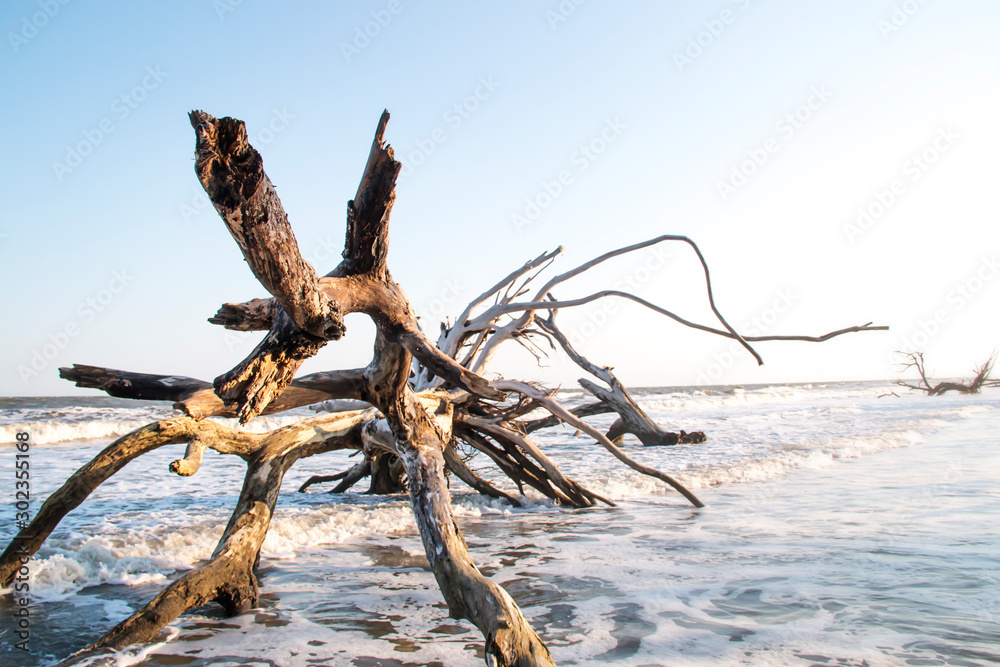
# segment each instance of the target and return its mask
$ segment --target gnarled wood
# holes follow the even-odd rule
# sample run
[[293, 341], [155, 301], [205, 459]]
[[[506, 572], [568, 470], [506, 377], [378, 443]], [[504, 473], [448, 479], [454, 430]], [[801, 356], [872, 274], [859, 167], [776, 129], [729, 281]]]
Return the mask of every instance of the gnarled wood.
[[608, 367], [598, 367], [580, 354], [572, 345], [555, 323], [555, 313], [551, 312], [548, 319], [538, 319], [538, 325], [555, 340], [577, 365], [607, 383], [608, 387], [603, 387], [585, 378], [578, 379], [579, 384], [590, 393], [619, 414], [619, 420], [611, 428], [607, 436], [609, 440], [616, 441], [625, 433], [634, 434], [645, 446], [675, 445], [681, 440], [679, 434], [667, 431], [655, 423], [642, 409]]
[[329, 275], [334, 276], [367, 275], [381, 281], [389, 281], [386, 259], [388, 250], [388, 222], [395, 196], [395, 183], [402, 165], [394, 159], [393, 150], [384, 142], [384, 134], [390, 115], [385, 109], [379, 121], [365, 168], [354, 199], [348, 202], [346, 239], [342, 263]]
[[[70, 368], [59, 368], [60, 377], [74, 382], [79, 387], [100, 389], [115, 397], [133, 399], [172, 401], [175, 408], [196, 419], [213, 416], [236, 417], [237, 413], [234, 406], [224, 404], [216, 394], [210, 383], [190, 377], [147, 374], [77, 364]], [[344, 409], [361, 409], [367, 405], [358, 400], [363, 385], [361, 369], [340, 371], [325, 371], [304, 376], [292, 381], [286, 389], [263, 410], [261, 414], [271, 414], [326, 401], [349, 400]]]
[[343, 312], [319, 286], [317, 273], [302, 257], [287, 217], [272, 183], [264, 172], [262, 157], [248, 142], [244, 122], [228, 117], [217, 119], [202, 111], [191, 111], [190, 120], [196, 132], [195, 170], [205, 190], [239, 247], [252, 271], [263, 287], [274, 296], [296, 327], [320, 340], [337, 340], [344, 334]]
[[[392, 278], [387, 265], [388, 227], [400, 165], [384, 138], [389, 113], [382, 113], [355, 197], [348, 204], [344, 260], [323, 278], [302, 258], [284, 210], [241, 121], [193, 111], [190, 118], [197, 135], [195, 171], [254, 274], [273, 297], [223, 305], [209, 321], [234, 330], [268, 332], [245, 361], [210, 383], [187, 377], [145, 374], [81, 365], [59, 370], [63, 378], [125, 398], [171, 401], [190, 416], [154, 423], [115, 441], [65, 482], [0, 558], [0, 581], [10, 582], [25, 549], [33, 554], [63, 517], [127, 462], [162, 445], [187, 443], [185, 454], [170, 464], [170, 471], [183, 477], [197, 474], [206, 448], [241, 457], [248, 462], [240, 498], [211, 558], [166, 587], [157, 597], [91, 646], [91, 652], [149, 640], [166, 624], [190, 608], [214, 601], [232, 615], [256, 606], [259, 590], [254, 570], [285, 473], [298, 459], [346, 447], [363, 452], [364, 458], [352, 468], [324, 479], [339, 482], [333, 491], [341, 492], [370, 477], [369, 493], [407, 491], [429, 563], [453, 617], [471, 621], [483, 634], [489, 665], [554, 666], [550, 653], [508, 593], [477, 571], [451, 510], [447, 470], [481, 493], [519, 505], [520, 498], [479, 477], [455, 448], [462, 444], [498, 467], [523, 494], [526, 486], [565, 506], [582, 507], [611, 502], [568, 477], [529, 434], [564, 422], [587, 434], [629, 467], [668, 483], [699, 508], [702, 502], [674, 478], [633, 461], [611, 440], [629, 430], [647, 444], [663, 444], [671, 434], [652, 422], [608, 367], [598, 367], [576, 352], [554, 324], [555, 311], [609, 297], [628, 298], [687, 326], [735, 339], [760, 359], [748, 342], [773, 339], [818, 340], [855, 331], [877, 330], [869, 324], [815, 337], [743, 337], [730, 326], [715, 306], [708, 266], [698, 247], [687, 237], [666, 235], [613, 250], [549, 279], [537, 291], [531, 283], [556, 260], [561, 248], [530, 260], [474, 299], [433, 344], [422, 332], [404, 291]], [[607, 290], [560, 302], [552, 289], [608, 260], [662, 242], [688, 243], [702, 263], [710, 307], [723, 329], [691, 323], [658, 306], [621, 291]], [[580, 384], [600, 401], [568, 410], [546, 388], [512, 380], [488, 380], [482, 375], [502, 343], [516, 341], [538, 357], [547, 354], [540, 344], [562, 351], [607, 387], [583, 379]], [[293, 377], [304, 360], [344, 333], [343, 315], [364, 312], [377, 326], [372, 361], [364, 368]], [[236, 416], [241, 421], [321, 401], [331, 413], [257, 436], [196, 419], [212, 416]], [[607, 436], [584, 418], [612, 411], [621, 417]]]
[[270, 329], [280, 307], [275, 299], [263, 299], [259, 298], [243, 303], [227, 303], [222, 305], [215, 316], [208, 319], [210, 323], [223, 326], [227, 329], [241, 331], [265, 331]]
[[62, 486], [47, 499], [27, 527], [22, 529], [0, 557], [0, 585], [7, 586], [15, 576], [22, 556], [35, 554], [64, 516], [77, 507], [101, 484], [137, 457], [165, 445], [188, 442], [200, 434], [207, 440], [211, 438], [231, 440], [252, 441], [255, 437], [248, 434], [238, 434], [214, 423], [199, 424], [188, 417], [151, 423], [122, 437], [112, 443], [64, 482]]
[[[197, 133], [196, 171], [209, 196], [232, 233], [255, 275], [280, 304], [281, 312], [275, 313], [268, 335], [238, 367], [216, 379], [214, 388], [224, 403], [233, 405], [241, 423], [259, 414], [290, 383], [302, 361], [316, 353], [328, 340], [336, 340], [344, 333], [343, 314], [351, 311], [346, 304], [340, 304], [321, 288], [314, 270], [303, 260], [277, 195], [263, 170], [260, 155], [247, 144], [245, 126], [234, 119], [216, 119], [203, 112], [192, 112], [191, 119]], [[381, 280], [387, 276], [384, 263], [388, 237], [387, 224], [394, 197], [394, 183], [401, 167], [382, 140], [389, 113], [383, 112], [356, 198], [348, 204], [348, 241], [343, 262], [330, 275], [338, 277], [368, 273]]]
[[87, 650], [106, 647], [118, 650], [132, 644], [149, 640], [165, 625], [185, 611], [213, 601], [218, 603], [232, 616], [258, 606], [258, 584], [253, 570], [267, 532], [285, 472], [300, 458], [332, 450], [360, 446], [360, 424], [371, 414], [357, 412], [344, 415], [333, 415], [290, 428], [278, 430], [258, 439], [258, 445], [244, 455], [248, 465], [240, 498], [216, 549], [206, 563], [180, 577], [143, 608], [113, 628]]

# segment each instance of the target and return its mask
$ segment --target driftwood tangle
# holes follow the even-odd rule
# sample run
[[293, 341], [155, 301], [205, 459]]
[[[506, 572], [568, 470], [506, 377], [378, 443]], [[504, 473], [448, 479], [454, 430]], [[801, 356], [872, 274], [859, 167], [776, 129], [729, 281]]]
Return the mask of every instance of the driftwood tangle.
[[[443, 326], [436, 345], [425, 336], [401, 287], [393, 281], [387, 265], [388, 226], [400, 164], [383, 140], [389, 113], [382, 113], [356, 195], [347, 206], [347, 230], [343, 261], [323, 278], [302, 258], [284, 209], [242, 122], [194, 111], [189, 116], [196, 135], [196, 173], [255, 276], [272, 297], [224, 304], [209, 322], [235, 330], [267, 332], [244, 362], [210, 382], [185, 377], [136, 373], [82, 365], [59, 369], [63, 378], [125, 398], [171, 401], [184, 415], [150, 424], [116, 440], [66, 481], [0, 557], [0, 582], [9, 585], [25, 553], [34, 554], [63, 517], [109, 477], [140, 455], [164, 445], [186, 443], [186, 452], [169, 467], [176, 475], [195, 475], [206, 447], [243, 458], [248, 468], [237, 505], [212, 557], [165, 588], [157, 597], [83, 651], [96, 652], [148, 641], [183, 612], [213, 601], [235, 615], [258, 605], [258, 582], [254, 572], [285, 473], [298, 459], [340, 449], [361, 450], [365, 457], [352, 468], [316, 481], [337, 481], [339, 493], [368, 477], [372, 493], [407, 490], [429, 563], [453, 617], [471, 621], [483, 634], [489, 663], [499, 665], [554, 665], [549, 651], [506, 591], [477, 571], [451, 512], [446, 470], [480, 493], [519, 505], [526, 486], [566, 507], [584, 507], [611, 502], [564, 474], [531, 438], [531, 433], [564, 423], [587, 435], [628, 466], [673, 486], [697, 507], [702, 502], [671, 476], [633, 461], [621, 448], [623, 434], [632, 433], [646, 446], [698, 440], [698, 434], [670, 433], [653, 422], [608, 368], [594, 365], [573, 348], [554, 322], [557, 310], [611, 297], [629, 299], [690, 327], [737, 340], [760, 360], [749, 343], [758, 340], [822, 340], [848, 332], [884, 329], [867, 324], [816, 337], [742, 338], [715, 308], [707, 264], [692, 240], [670, 234], [612, 251], [530, 289], [529, 284], [561, 254], [561, 248], [526, 263], [472, 301], [452, 326]], [[698, 325], [633, 295], [613, 290], [559, 302], [552, 289], [606, 260], [662, 242], [688, 243], [703, 264], [709, 303], [722, 328]], [[482, 374], [500, 344], [512, 340], [541, 355], [537, 340], [563, 351], [597, 381], [579, 381], [596, 401], [567, 410], [551, 391], [523, 381], [485, 379]], [[367, 367], [293, 377], [303, 361], [345, 334], [344, 315], [366, 313], [377, 325], [373, 357]], [[242, 424], [257, 416], [322, 402], [330, 412], [266, 434], [250, 434], [204, 419], [213, 416], [237, 417]], [[466, 463], [470, 452], [488, 460], [518, 487], [504, 490], [479, 476]], [[614, 412], [619, 416], [609, 434], [592, 427], [585, 417]]]
[[930, 396], [942, 395], [950, 391], [968, 395], [981, 393], [982, 388], [992, 386], [1000, 386], [1000, 380], [990, 378], [997, 356], [996, 351], [984, 362], [973, 369], [973, 377], [967, 381], [956, 382], [952, 381], [943, 381], [932, 384], [926, 373], [924, 356], [923, 352], [911, 352], [907, 353], [899, 352], [905, 359], [900, 365], [904, 371], [912, 367], [918, 372], [920, 380], [919, 384], [915, 385], [902, 380], [897, 381], [898, 385], [913, 390], [926, 392]]

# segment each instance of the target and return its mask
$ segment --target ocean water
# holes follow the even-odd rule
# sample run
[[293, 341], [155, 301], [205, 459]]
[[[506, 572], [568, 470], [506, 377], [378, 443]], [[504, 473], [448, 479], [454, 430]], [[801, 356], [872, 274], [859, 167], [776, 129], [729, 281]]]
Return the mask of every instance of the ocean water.
[[[785, 666], [1000, 665], [1000, 389], [975, 396], [884, 395], [898, 388], [882, 382], [829, 384], [640, 390], [635, 396], [654, 419], [673, 429], [706, 431], [704, 444], [659, 448], [628, 447], [633, 457], [677, 476], [708, 504], [696, 510], [663, 484], [624, 468], [599, 446], [567, 429], [552, 429], [537, 440], [566, 473], [617, 504], [581, 510], [562, 509], [538, 498], [521, 509], [477, 496], [453, 479], [454, 510], [477, 565], [512, 594], [561, 665]], [[289, 472], [262, 556], [260, 608], [232, 619], [209, 605], [174, 621], [157, 640], [87, 665], [381, 665], [483, 665], [482, 638], [470, 623], [451, 619], [429, 570], [406, 497], [294, 492], [312, 474], [338, 472], [355, 462], [342, 452], [304, 460]], [[182, 444], [160, 448], [127, 466], [64, 520], [32, 562], [31, 653], [14, 650], [10, 597], [0, 599], [0, 665], [40, 665], [63, 659], [148, 602], [169, 582], [210, 555], [235, 502], [245, 469], [240, 459], [207, 453], [200, 473], [185, 479], [167, 473], [168, 463], [184, 454]], [[6, 513], [0, 527], [4, 547], [13, 535], [13, 434], [30, 431], [33, 511], [64, 479], [117, 436], [172, 412], [165, 404], [98, 398], [0, 399], [0, 454], [7, 479], [0, 483]], [[313, 414], [302, 408], [287, 416], [264, 419], [250, 428], [261, 432]], [[578, 392], [562, 393], [570, 404], [582, 398]], [[593, 419], [607, 427], [612, 417]]]

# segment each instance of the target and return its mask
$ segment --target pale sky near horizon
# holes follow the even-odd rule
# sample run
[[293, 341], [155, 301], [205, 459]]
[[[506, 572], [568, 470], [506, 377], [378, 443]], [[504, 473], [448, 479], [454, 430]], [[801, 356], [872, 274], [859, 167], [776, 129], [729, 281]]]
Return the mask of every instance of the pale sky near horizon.
[[[548, 249], [566, 247], [554, 270], [566, 270], [609, 249], [664, 234], [688, 234], [710, 262], [717, 305], [741, 333], [814, 335], [871, 321], [892, 327], [888, 332], [854, 334], [823, 343], [761, 343], [762, 368], [726, 340], [691, 331], [631, 304], [593, 305], [559, 315], [564, 329], [586, 355], [634, 386], [824, 381], [897, 377], [892, 351], [911, 346], [924, 352], [938, 376], [962, 375], [1000, 346], [1000, 232], [997, 184], [1000, 179], [1000, 4], [977, 0], [627, 2], [420, 3], [404, 0], [341, 3], [186, 0], [164, 4], [21, 0], [0, 5], [4, 190], [0, 258], [7, 297], [0, 396], [86, 394], [57, 377], [57, 367], [80, 363], [210, 380], [243, 360], [262, 334], [233, 334], [205, 322], [223, 302], [266, 296], [202, 192], [193, 170], [194, 135], [186, 114], [192, 109], [242, 118], [284, 203], [304, 255], [322, 275], [335, 266], [342, 248], [346, 201], [353, 196], [381, 110], [392, 113], [386, 136], [404, 166], [391, 223], [390, 266], [434, 339], [438, 323], [505, 274]], [[712, 325], [700, 271], [691, 251], [680, 245], [618, 258], [558, 290], [562, 299], [618, 284], [685, 317]], [[372, 326], [361, 316], [350, 316], [346, 338], [329, 344], [301, 372], [362, 366], [371, 358]], [[583, 373], [556, 354], [545, 369], [515, 346], [490, 368], [495, 373], [571, 386]]]

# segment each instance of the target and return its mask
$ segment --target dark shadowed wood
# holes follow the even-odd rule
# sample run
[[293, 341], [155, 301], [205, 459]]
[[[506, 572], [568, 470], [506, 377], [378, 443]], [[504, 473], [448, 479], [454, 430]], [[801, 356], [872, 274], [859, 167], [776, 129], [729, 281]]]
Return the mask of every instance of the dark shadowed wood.
[[214, 382], [215, 392], [226, 406], [235, 412], [242, 424], [263, 412], [291, 381], [304, 360], [316, 354], [326, 342], [296, 327], [287, 314], [282, 310], [278, 314], [267, 335], [254, 349], [249, 356], [232, 370], [217, 377]]
[[471, 470], [455, 449], [451, 442], [445, 448], [443, 453], [446, 467], [470, 487], [484, 495], [495, 498], [503, 498], [516, 507], [521, 507], [521, 502], [516, 498], [498, 489]]
[[[71, 368], [59, 368], [60, 377], [75, 382], [77, 387], [96, 388], [118, 398], [171, 401], [174, 407], [197, 419], [213, 416], [237, 417], [234, 407], [224, 405], [208, 382], [189, 377], [147, 374], [76, 364]], [[320, 372], [301, 377], [293, 381], [261, 414], [271, 414], [334, 399], [359, 399], [363, 386], [362, 369]]]
[[243, 303], [227, 303], [222, 305], [215, 316], [208, 319], [210, 323], [223, 326], [228, 329], [242, 331], [265, 331], [270, 329], [280, 306], [275, 299], [266, 299], [259, 298]]
[[58, 369], [60, 378], [74, 382], [77, 387], [99, 389], [114, 397], [145, 400], [180, 401], [201, 391], [211, 389], [211, 384], [201, 380], [183, 376], [144, 374], [79, 364], [74, 364], [72, 368], [63, 367]]
[[329, 493], [342, 493], [346, 491], [359, 481], [369, 475], [371, 471], [369, 459], [365, 458], [347, 470], [333, 475], [315, 475], [311, 477], [299, 487], [298, 492], [303, 493], [311, 486], [318, 483], [325, 483], [333, 481], [342, 481]]
[[545, 472], [519, 450], [508, 442], [501, 442], [498, 447], [484, 434], [461, 423], [457, 423], [455, 432], [463, 441], [492, 459], [499, 469], [518, 485], [519, 491], [523, 494], [523, 485], [526, 484], [562, 505], [573, 507], [578, 506], [554, 486], [550, 482]]
[[206, 192], [228, 228], [252, 271], [264, 288], [274, 296], [298, 328], [321, 340], [338, 340], [345, 332], [341, 310], [320, 288], [316, 272], [302, 257], [290, 224], [273, 185], [265, 173], [261, 156], [248, 142], [244, 122], [229, 117], [217, 119], [202, 111], [192, 111], [189, 118], [196, 132], [195, 170]]
[[347, 229], [343, 262], [329, 275], [338, 276], [365, 274], [381, 280], [389, 280], [386, 262], [388, 247], [388, 222], [395, 196], [395, 182], [402, 165], [395, 160], [392, 149], [384, 141], [384, 133], [390, 116], [387, 110], [381, 114], [367, 162], [354, 199], [347, 203]]
[[[301, 257], [279, 200], [263, 169], [259, 154], [246, 144], [246, 132], [241, 121], [214, 118], [202, 112], [192, 112], [192, 123], [198, 135], [196, 172], [263, 286], [276, 297], [284, 312], [275, 312], [268, 335], [239, 366], [215, 379], [216, 392], [226, 405], [233, 404], [242, 423], [261, 413], [290, 382], [302, 361], [316, 353], [328, 339], [338, 339], [343, 332], [342, 314], [364, 307], [339, 302], [321, 287], [314, 271]], [[382, 113], [356, 197], [349, 204], [344, 261], [330, 274], [331, 278], [366, 275], [379, 282], [389, 283], [385, 261], [388, 239], [388, 221], [394, 199], [394, 185], [401, 166], [382, 139], [389, 114]], [[254, 327], [260, 324], [259, 312], [266, 307], [258, 304], [256, 309], [235, 314], [232, 308], [217, 319], [233, 327], [237, 324], [235, 317], [253, 315]], [[322, 327], [317, 326], [317, 315], [323, 315]], [[350, 282], [341, 292], [350, 291]]]

